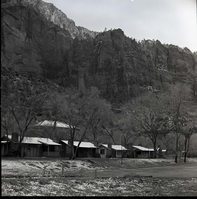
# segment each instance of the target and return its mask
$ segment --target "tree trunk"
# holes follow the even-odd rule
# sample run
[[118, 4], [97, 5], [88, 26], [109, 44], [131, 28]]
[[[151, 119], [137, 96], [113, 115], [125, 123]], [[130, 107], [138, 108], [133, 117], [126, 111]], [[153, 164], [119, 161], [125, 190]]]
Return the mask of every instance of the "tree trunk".
[[175, 158], [175, 163], [179, 162], [178, 161], [178, 155], [176, 153]]
[[178, 133], [176, 133], [176, 150], [175, 159], [175, 163], [179, 162], [178, 161], [178, 139], [179, 141], [178, 137]]
[[187, 153], [185, 150], [184, 159], [185, 164], [186, 163]]
[[84, 138], [85, 135], [87, 131], [87, 129], [86, 129], [81, 138], [76, 148], [76, 150], [71, 158], [72, 159], [70, 160], [75, 159], [76, 155], [77, 157], [77, 152], [79, 147], [81, 143]]
[[20, 157], [21, 155], [22, 143], [19, 142], [18, 149], [17, 147], [16, 153], [17, 157]]
[[70, 145], [71, 149], [70, 154], [70, 158], [71, 160], [74, 155], [74, 142], [72, 138], [71, 141], [71, 147]]
[[70, 141], [71, 141], [70, 145], [71, 149], [70, 154], [70, 158], [71, 160], [74, 158], [72, 158], [74, 155], [74, 142], [75, 132], [75, 128], [71, 128], [70, 131]]
[[184, 157], [184, 161], [186, 164], [187, 151], [187, 138], [185, 138], [185, 150]]
[[185, 145], [185, 151], [184, 162], [186, 163], [187, 154], [189, 150], [190, 142], [191, 134], [187, 139], [186, 137], [187, 141], [184, 142], [186, 142]]
[[157, 152], [156, 145], [156, 141], [153, 143], [154, 147], [154, 158], [157, 158]]
[[77, 152], [80, 144], [81, 142], [80, 140], [76, 148], [76, 149], [71, 158], [71, 160], [75, 159], [76, 155], [77, 157]]

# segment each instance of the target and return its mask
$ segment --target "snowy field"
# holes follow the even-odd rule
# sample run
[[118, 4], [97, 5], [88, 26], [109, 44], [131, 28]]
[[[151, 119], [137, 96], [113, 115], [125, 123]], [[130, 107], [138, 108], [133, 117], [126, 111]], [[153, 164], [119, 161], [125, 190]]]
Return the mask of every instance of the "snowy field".
[[148, 178], [140, 177], [140, 178], [128, 176], [124, 178], [102, 178], [86, 180], [68, 180], [65, 178], [57, 179], [48, 179], [44, 178], [34, 179], [7, 180], [3, 180], [2, 185], [2, 196], [197, 196], [197, 179], [195, 178], [185, 180], [181, 179], [174, 179]]
[[[178, 178], [162, 178], [139, 176], [123, 173], [122, 177], [118, 177], [117, 172], [122, 168], [124, 172], [129, 168], [145, 167], [171, 165], [175, 165], [174, 160], [166, 159], [123, 159], [120, 165], [120, 159], [94, 159], [91, 161], [85, 159], [83, 160], [76, 160], [40, 159], [10, 159], [1, 159], [2, 183], [1, 192], [2, 196], [197, 196], [197, 178], [184, 179]], [[98, 177], [95, 172], [96, 170], [101, 171], [111, 170], [110, 176]], [[197, 162], [197, 159], [188, 159], [188, 162], [192, 163]], [[85, 174], [91, 174], [89, 176]]]
[[[112, 168], [118, 168], [122, 167], [127, 168], [150, 167], [155, 166], [170, 165], [175, 164], [174, 159], [134, 159], [130, 158], [120, 159], [106, 159], [94, 158], [90, 161], [87, 159], [76, 160], [52, 159], [47, 159], [43, 158], [37, 159], [31, 159], [5, 158], [1, 160], [1, 173], [2, 177], [28, 176], [42, 176], [46, 174], [53, 176], [62, 176], [62, 168], [63, 170], [63, 174], [70, 176], [83, 174], [84, 171], [99, 169]], [[197, 158], [187, 159], [188, 162], [197, 162]]]
[[78, 171], [86, 170], [90, 170], [96, 168], [90, 162], [79, 160], [58, 160], [54, 159], [48, 160], [36, 160], [20, 159], [12, 160], [14, 159], [9, 160], [3, 159], [5, 160], [1, 160], [1, 167], [2, 175], [3, 177], [28, 176], [34, 176], [34, 177], [38, 176], [43, 176], [44, 174], [49, 175], [62, 175], [62, 166], [63, 164], [63, 168], [64, 174], [68, 174], [75, 173]]

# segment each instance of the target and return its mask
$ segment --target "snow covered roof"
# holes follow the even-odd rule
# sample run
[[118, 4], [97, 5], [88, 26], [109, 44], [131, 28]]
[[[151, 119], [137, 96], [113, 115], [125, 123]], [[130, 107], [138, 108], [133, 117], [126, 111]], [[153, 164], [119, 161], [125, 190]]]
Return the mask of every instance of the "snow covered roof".
[[[97, 148], [95, 145], [90, 142], [88, 142], [82, 141], [79, 146], [79, 148]], [[77, 147], [79, 143], [79, 141], [75, 141], [74, 140], [73, 145]], [[62, 142], [68, 145], [68, 140], [61, 140]]]
[[140, 150], [143, 151], [154, 151], [154, 149], [149, 149], [145, 147], [139, 146], [134, 146], [132, 147]]
[[62, 144], [59, 144], [48, 138], [39, 138], [38, 141], [39, 142], [43, 144], [50, 145], [60, 146]]
[[[115, 150], [127, 150], [124, 146], [120, 145], [111, 145], [111, 148]], [[109, 149], [110, 149], [108, 144], [100, 144], [103, 146]]]
[[[22, 143], [25, 144], [35, 144], [42, 145], [40, 144], [52, 145], [56, 145], [56, 146], [60, 145], [60, 144], [53, 142], [54, 141], [49, 138], [34, 137], [24, 137]], [[8, 138], [11, 139], [11, 135], [8, 135]], [[20, 137], [17, 138], [20, 139]]]
[[108, 145], [109, 144], [100, 144], [103, 146], [109, 149], [110, 149]]
[[133, 146], [133, 148], [140, 149], [138, 150], [145, 151], [150, 151], [148, 148], [140, 146]]
[[68, 145], [68, 140], [61, 140], [62, 142]]
[[[143, 151], [154, 151], [154, 149], [150, 149], [145, 147], [139, 146], [134, 146], [132, 147], [140, 150]], [[163, 148], [162, 152], [166, 152], [165, 148], [164, 150]]]
[[112, 145], [112, 149], [117, 150], [127, 150], [124, 146], [120, 145]]
[[41, 145], [41, 143], [37, 140], [40, 138], [36, 137], [24, 137], [22, 143], [25, 144], [36, 144]]
[[[81, 142], [79, 147], [82, 148], [97, 148], [95, 145], [90, 142], [83, 142], [85, 141]], [[74, 141], [73, 145], [74, 143], [74, 146], [78, 146], [79, 142], [80, 141]]]
[[[54, 127], [54, 125], [55, 121], [51, 121], [45, 120], [41, 122], [40, 122], [33, 126], [38, 127], [43, 127], [41, 126], [45, 127], [43, 126], [48, 127]], [[62, 122], [56, 121], [56, 127], [59, 128], [65, 128], [69, 129], [71, 127], [67, 124]]]
[[5, 144], [6, 143], [10, 141], [1, 141], [1, 144]]

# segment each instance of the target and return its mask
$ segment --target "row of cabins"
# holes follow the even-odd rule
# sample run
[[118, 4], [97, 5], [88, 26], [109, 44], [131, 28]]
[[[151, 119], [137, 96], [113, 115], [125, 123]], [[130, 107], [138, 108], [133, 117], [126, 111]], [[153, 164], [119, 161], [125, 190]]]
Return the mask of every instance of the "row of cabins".
[[[59, 143], [55, 142], [49, 138], [33, 137], [24, 137], [22, 143], [21, 153], [21, 157], [69, 157], [70, 155], [71, 149], [71, 145], [70, 140], [61, 140]], [[98, 144], [96, 145], [90, 142], [82, 141], [79, 146], [79, 147], [77, 151], [76, 157], [99, 157], [103, 158], [110, 157], [119, 158], [117, 157], [122, 157], [123, 155], [122, 151], [127, 151], [127, 149], [123, 146], [119, 145], [103, 144]], [[19, 143], [19, 138], [18, 134], [14, 133], [12, 135], [8, 135], [8, 139], [7, 140], [7, 136], [4, 136], [1, 141], [1, 156], [5, 156], [9, 154], [13, 154]], [[75, 151], [79, 143], [79, 141], [74, 141], [73, 143], [74, 147], [74, 151]]]
[[[87, 157], [110, 158], [119, 158], [123, 157], [144, 158], [152, 158], [154, 150], [150, 149], [140, 146], [133, 146], [130, 150], [121, 145], [104, 144], [102, 143], [98, 144], [94, 144], [90, 142], [82, 141], [79, 146], [77, 152], [76, 157]], [[24, 137], [22, 144], [21, 153], [21, 157], [64, 157], [62, 158], [70, 157], [71, 148], [71, 144], [70, 140], [62, 140], [58, 142], [60, 143], [55, 142], [49, 138], [33, 137]], [[1, 139], [1, 155], [4, 156], [10, 154], [14, 155], [14, 152], [17, 146], [19, 141], [19, 137], [17, 133], [13, 133], [12, 135], [8, 135], [8, 140], [6, 135]], [[75, 151], [80, 141], [74, 141], [73, 143], [74, 147], [74, 151]], [[165, 152], [165, 150], [162, 151]]]
[[[86, 157], [115, 158], [125, 157], [142, 158], [149, 158], [153, 157], [154, 150], [139, 146], [134, 146], [128, 149], [121, 145], [117, 145], [98, 143], [94, 143], [83, 141], [82, 140], [77, 151], [76, 157]], [[22, 143], [21, 153], [21, 157], [70, 157], [71, 149], [71, 140], [61, 140], [58, 142], [54, 142], [51, 138], [35, 137], [24, 137]], [[11, 155], [15, 156], [16, 149], [19, 143], [19, 137], [17, 133], [13, 133], [12, 135], [4, 136], [1, 140], [1, 155], [4, 156]], [[56, 121], [57, 122], [45, 120], [34, 125], [34, 127], [38, 127], [42, 129], [45, 128], [53, 128], [55, 127], [61, 129], [69, 129], [70, 127], [69, 125], [62, 122]], [[78, 147], [79, 141], [74, 141], [73, 143], [74, 147], [75, 152], [77, 147]], [[75, 129], [80, 130], [79, 127]]]

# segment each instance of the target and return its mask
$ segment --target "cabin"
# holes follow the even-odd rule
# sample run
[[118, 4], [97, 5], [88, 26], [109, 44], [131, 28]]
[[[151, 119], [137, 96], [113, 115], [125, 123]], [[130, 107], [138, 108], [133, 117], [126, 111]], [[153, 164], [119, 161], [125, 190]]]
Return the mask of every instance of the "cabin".
[[[154, 158], [154, 149], [151, 148], [151, 149], [145, 147], [139, 146], [132, 146], [133, 150], [133, 157], [136, 158]], [[167, 150], [162, 150], [162, 154], [164, 155], [166, 151]]]
[[[96, 157], [96, 151], [97, 147], [92, 143], [90, 142], [82, 141], [79, 146], [78, 150], [77, 151], [76, 157]], [[61, 140], [62, 148], [61, 153], [63, 158], [64, 157], [69, 157], [70, 155], [71, 149], [71, 145], [70, 140]], [[74, 152], [75, 152], [79, 143], [79, 141], [74, 141], [73, 144], [74, 148]]]
[[99, 147], [99, 153], [101, 158], [108, 158], [112, 157], [112, 153], [111, 144], [101, 144]]
[[109, 157], [117, 158], [126, 157], [126, 154], [127, 150], [124, 146], [120, 145], [103, 144], [102, 144], [100, 144], [99, 149], [99, 153], [101, 158], [111, 158]]
[[59, 157], [60, 155], [60, 144], [55, 142], [49, 138], [31, 137], [24, 137], [23, 141], [22, 142], [21, 156], [24, 157]]
[[[21, 153], [21, 157], [59, 157], [60, 155], [60, 144], [55, 142], [49, 138], [33, 137], [24, 137], [21, 144], [22, 144]], [[7, 141], [9, 144], [6, 153], [5, 152], [5, 146], [4, 149], [4, 154], [2, 155], [14, 154], [15, 151], [19, 143], [19, 139], [20, 139], [17, 133], [13, 133], [12, 135], [8, 135], [8, 139]], [[1, 142], [6, 142], [2, 140]]]
[[132, 146], [133, 152], [133, 157], [136, 158], [153, 158], [154, 156], [154, 149], [149, 149], [145, 147], [139, 146], [134, 146], [136, 145]]

